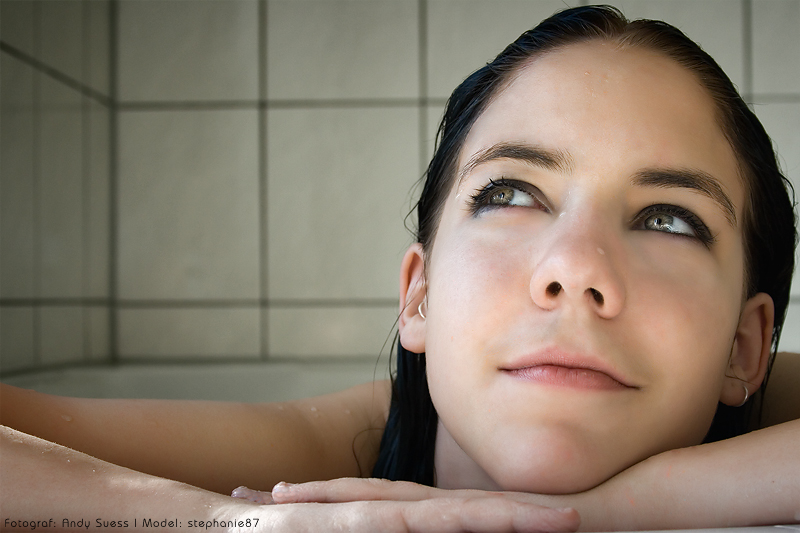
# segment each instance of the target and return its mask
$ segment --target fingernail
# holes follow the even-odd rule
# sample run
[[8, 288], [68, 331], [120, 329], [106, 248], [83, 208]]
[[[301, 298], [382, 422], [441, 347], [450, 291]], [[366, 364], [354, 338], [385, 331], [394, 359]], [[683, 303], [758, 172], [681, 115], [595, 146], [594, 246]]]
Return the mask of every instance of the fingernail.
[[272, 490], [272, 494], [286, 494], [290, 493], [292, 488], [295, 484], [284, 482], [282, 481], [275, 485]]
[[234, 489], [231, 494], [231, 497], [247, 499], [249, 495], [251, 495], [253, 491], [245, 486], [241, 486]]

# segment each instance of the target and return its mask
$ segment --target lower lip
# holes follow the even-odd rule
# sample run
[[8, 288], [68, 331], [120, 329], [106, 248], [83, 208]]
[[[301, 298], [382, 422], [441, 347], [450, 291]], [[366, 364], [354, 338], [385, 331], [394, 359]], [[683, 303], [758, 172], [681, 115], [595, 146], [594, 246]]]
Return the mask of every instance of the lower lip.
[[552, 365], [539, 365], [515, 370], [503, 370], [503, 372], [520, 379], [544, 384], [582, 389], [603, 390], [617, 390], [628, 388], [605, 373], [585, 368], [574, 368]]

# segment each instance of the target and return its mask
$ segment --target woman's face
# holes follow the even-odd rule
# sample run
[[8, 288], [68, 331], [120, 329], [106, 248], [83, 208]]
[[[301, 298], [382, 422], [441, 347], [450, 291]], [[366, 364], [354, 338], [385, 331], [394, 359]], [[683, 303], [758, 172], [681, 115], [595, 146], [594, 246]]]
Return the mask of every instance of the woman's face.
[[720, 397], [742, 305], [743, 287], [742, 207], [744, 195], [734, 154], [716, 122], [712, 101], [688, 71], [658, 53], [595, 42], [565, 47], [535, 59], [500, 92], [471, 129], [460, 156], [458, 177], [446, 202], [426, 271], [428, 307], [424, 338], [430, 393], [440, 418], [436, 465], [440, 485], [456, 484], [551, 493], [584, 491], [627, 467], [657, 452], [702, 442]]

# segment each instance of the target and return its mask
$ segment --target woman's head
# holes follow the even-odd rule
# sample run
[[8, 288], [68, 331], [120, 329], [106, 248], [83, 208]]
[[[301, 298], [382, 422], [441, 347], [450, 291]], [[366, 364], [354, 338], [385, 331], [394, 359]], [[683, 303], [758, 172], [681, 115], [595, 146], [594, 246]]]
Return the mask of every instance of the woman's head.
[[794, 267], [795, 221], [787, 190], [791, 185], [780, 172], [770, 140], [761, 124], [741, 98], [733, 84], [713, 59], [677, 29], [660, 21], [642, 20], [629, 22], [617, 9], [609, 6], [588, 6], [562, 11], [522, 35], [491, 62], [472, 74], [454, 90], [448, 102], [439, 130], [437, 148], [427, 170], [425, 184], [417, 206], [417, 240], [428, 255], [432, 250], [444, 201], [455, 183], [459, 155], [472, 126], [492, 100], [521, 69], [537, 56], [568, 45], [586, 41], [605, 41], [619, 46], [648, 49], [667, 56], [691, 72], [713, 100], [720, 127], [734, 151], [747, 192], [747, 205], [744, 212], [745, 278], [744, 296], [751, 296], [759, 292], [769, 293], [774, 300], [776, 316], [773, 345], [776, 346], [788, 302], [789, 290]]
[[[440, 131], [440, 139], [418, 207], [420, 244], [408, 253], [403, 268], [401, 299], [408, 306], [401, 317], [401, 341], [407, 350], [427, 353], [428, 379], [440, 421], [435, 459], [440, 482], [552, 492], [583, 490], [654, 452], [699, 442], [708, 429], [718, 401], [733, 405], [759, 385], [768, 367], [773, 299], [780, 323], [785, 310], [793, 259], [794, 235], [792, 210], [768, 138], [714, 62], [672, 27], [652, 22], [628, 23], [612, 8], [580, 8], [559, 14], [521, 37], [494, 61], [468, 78], [451, 96]], [[427, 319], [414, 313], [423, 293], [429, 300]], [[426, 357], [420, 355], [415, 372], [425, 372]]]

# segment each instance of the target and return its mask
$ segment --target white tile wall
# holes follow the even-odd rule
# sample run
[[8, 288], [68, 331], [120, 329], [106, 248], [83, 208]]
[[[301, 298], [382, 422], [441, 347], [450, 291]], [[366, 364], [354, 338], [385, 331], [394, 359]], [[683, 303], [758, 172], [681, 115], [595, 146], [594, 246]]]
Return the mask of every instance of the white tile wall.
[[258, 96], [258, 3], [254, 0], [216, 1], [153, 0], [149, 1], [121, 0], [119, 4], [119, 97], [122, 101], [248, 100], [255, 100]]
[[398, 265], [410, 239], [401, 222], [410, 208], [410, 189], [418, 177], [418, 114], [415, 109], [401, 108], [361, 109], [270, 110], [268, 124], [268, 248], [269, 298], [397, 298]]
[[146, 357], [178, 357], [207, 356], [257, 357], [260, 351], [260, 313], [258, 309], [240, 309], [215, 308], [211, 309], [124, 309], [120, 311], [119, 329], [120, 355], [127, 358]]
[[83, 2], [72, 0], [39, 0], [41, 4], [40, 9], [41, 16], [40, 45], [41, 60], [48, 65], [76, 80], [83, 80], [83, 37], [84, 33], [83, 22]]
[[40, 358], [43, 365], [81, 362], [84, 358], [84, 322], [83, 309], [79, 307], [66, 306], [62, 307], [54, 307], [44, 306], [39, 309]]
[[3, 0], [0, 4], [0, 39], [30, 56], [36, 57], [37, 43], [35, 37], [39, 25], [38, 8], [36, 3], [29, 0]]
[[88, 78], [84, 80], [90, 87], [104, 95], [108, 95], [110, 90], [110, 52], [108, 44], [110, 40], [109, 15], [109, 0], [90, 0], [85, 4], [86, 20], [84, 46], [88, 46], [88, 51], [84, 49], [84, 59], [87, 71], [85, 73]]
[[107, 360], [110, 354], [109, 309], [106, 307], [89, 307], [84, 310], [84, 330], [87, 340], [85, 358], [90, 361], [98, 361]]
[[755, 93], [800, 93], [800, 30], [800, 0], [753, 0], [753, 57], [754, 89]]
[[88, 146], [85, 146], [89, 166], [84, 172], [84, 185], [88, 190], [84, 190], [84, 197], [87, 201], [86, 210], [83, 215], [86, 228], [84, 283], [84, 296], [95, 297], [107, 297], [109, 293], [109, 282], [110, 196], [110, 149], [109, 124], [110, 112], [107, 107], [85, 99], [83, 103], [88, 104], [88, 119], [85, 124], [88, 129]]
[[272, 309], [268, 310], [269, 353], [274, 356], [283, 357], [326, 356], [347, 356], [360, 355], [376, 357], [382, 354], [387, 355], [393, 347], [393, 332], [392, 327], [398, 317], [398, 306], [383, 306], [379, 307], [360, 307]]
[[310, 0], [273, 0], [268, 3], [267, 35], [268, 95], [270, 99], [390, 98], [417, 97], [419, 83], [418, 62], [419, 50], [417, 0], [326, 1]]
[[31, 366], [31, 362], [35, 360], [34, 345], [34, 309], [29, 306], [17, 306], [13, 307], [0, 307], [0, 371], [10, 371]]
[[84, 184], [82, 142], [83, 138], [82, 101], [79, 93], [47, 76], [41, 76], [41, 120], [38, 134], [41, 145], [39, 157], [39, 220], [41, 231], [41, 290], [39, 297], [83, 297], [84, 220], [82, 215]]
[[534, 26], [544, 18], [565, 7], [578, 5], [578, 1], [544, 0], [502, 0], [496, 1], [474, 0], [429, 0], [428, 8], [428, 96], [437, 98], [448, 97], [454, 88], [471, 73], [491, 60], [522, 33]]
[[779, 350], [789, 352], [800, 353], [800, 326], [800, 302], [791, 302], [788, 309], [784, 327], [779, 344]]
[[257, 112], [253, 110], [200, 110], [196, 111], [136, 111], [119, 113], [119, 296], [126, 299], [259, 298], [258, 136]]
[[35, 242], [34, 197], [36, 190], [34, 179], [34, 154], [33, 141], [35, 133], [33, 90], [35, 74], [31, 68], [4, 53], [0, 58], [0, 113], [2, 117], [0, 124], [0, 209], [0, 298], [35, 297], [37, 289], [35, 274]]

